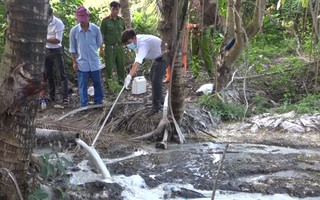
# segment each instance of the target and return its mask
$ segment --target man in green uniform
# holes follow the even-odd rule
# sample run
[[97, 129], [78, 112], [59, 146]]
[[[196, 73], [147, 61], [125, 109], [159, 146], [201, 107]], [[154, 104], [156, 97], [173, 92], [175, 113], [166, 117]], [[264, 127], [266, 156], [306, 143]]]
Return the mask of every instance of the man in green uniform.
[[126, 28], [124, 20], [122, 17], [118, 16], [121, 6], [119, 2], [113, 1], [110, 5], [111, 14], [107, 17], [103, 19], [100, 27], [104, 43], [104, 48], [100, 48], [100, 53], [101, 57], [104, 57], [105, 63], [106, 72], [107, 84], [110, 83], [110, 79], [112, 79], [112, 70], [115, 66], [117, 73], [118, 79], [118, 83], [122, 86], [124, 81], [125, 75], [125, 55], [124, 46], [121, 41], [121, 34]]

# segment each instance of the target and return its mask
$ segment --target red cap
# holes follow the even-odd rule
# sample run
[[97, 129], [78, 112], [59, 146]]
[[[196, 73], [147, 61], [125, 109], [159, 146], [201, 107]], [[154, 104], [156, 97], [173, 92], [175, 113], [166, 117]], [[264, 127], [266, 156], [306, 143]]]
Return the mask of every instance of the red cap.
[[88, 21], [88, 10], [83, 6], [81, 6], [77, 8], [76, 13], [77, 18], [78, 22], [84, 22]]

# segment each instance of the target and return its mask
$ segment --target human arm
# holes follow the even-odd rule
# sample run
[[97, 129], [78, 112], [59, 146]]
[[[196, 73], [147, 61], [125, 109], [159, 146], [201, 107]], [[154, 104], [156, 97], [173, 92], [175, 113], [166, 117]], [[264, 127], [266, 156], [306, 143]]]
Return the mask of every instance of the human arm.
[[56, 38], [47, 38], [47, 43], [55, 44], [59, 44], [60, 42], [61, 41]]
[[[105, 20], [102, 20], [100, 27], [100, 30], [103, 43], [105, 43], [105, 39], [104, 36], [106, 32], [106, 28], [104, 27], [106, 27]], [[101, 57], [105, 57], [105, 53], [104, 44], [102, 44], [100, 48], [100, 53], [99, 53]]]
[[50, 37], [49, 35], [47, 38], [47, 43], [56, 44], [60, 44], [58, 43], [62, 42], [63, 36], [63, 32], [65, 28], [64, 24], [63, 23], [60, 19], [56, 18], [55, 19], [55, 27], [54, 29], [55, 35]]
[[70, 32], [69, 39], [69, 51], [71, 55], [72, 63], [73, 68], [74, 72], [77, 72], [78, 68], [78, 65], [76, 60], [77, 58], [77, 52], [76, 43], [75, 32], [73, 28]]
[[[103, 43], [100, 47], [100, 51], [99, 52], [100, 56], [104, 58], [105, 56], [104, 44]], [[102, 41], [104, 41], [104, 37], [102, 34]]]
[[137, 62], [134, 62], [132, 67], [129, 73], [129, 74], [131, 77], [135, 76], [136, 73], [141, 64]]
[[76, 54], [75, 53], [71, 53], [72, 64], [74, 72], [77, 72], [78, 68], [78, 65], [76, 59]]

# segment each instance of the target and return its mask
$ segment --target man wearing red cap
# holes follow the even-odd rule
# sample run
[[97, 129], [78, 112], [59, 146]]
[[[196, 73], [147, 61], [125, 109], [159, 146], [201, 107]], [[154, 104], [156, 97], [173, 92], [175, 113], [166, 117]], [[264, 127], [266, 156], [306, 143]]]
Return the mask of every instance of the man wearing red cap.
[[81, 108], [88, 105], [88, 95], [87, 91], [88, 81], [89, 75], [91, 78], [93, 83], [94, 89], [94, 104], [102, 104], [103, 100], [103, 91], [101, 81], [101, 66], [98, 53], [98, 49], [102, 46], [102, 38], [99, 26], [89, 22], [89, 15], [88, 11], [85, 7], [81, 6], [76, 11], [77, 20], [79, 24], [72, 28], [70, 32], [70, 51], [73, 64], [73, 69], [77, 74], [80, 99]]

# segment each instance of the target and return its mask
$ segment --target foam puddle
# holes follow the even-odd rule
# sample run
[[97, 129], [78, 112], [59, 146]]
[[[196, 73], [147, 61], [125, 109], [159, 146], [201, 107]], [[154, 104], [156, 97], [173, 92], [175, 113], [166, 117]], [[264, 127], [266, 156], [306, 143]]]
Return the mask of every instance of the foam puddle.
[[[118, 176], [114, 176], [113, 180], [124, 188], [124, 190], [121, 195], [124, 200], [155, 200], [164, 199], [164, 196], [169, 194], [173, 191], [177, 191], [181, 188], [189, 189], [202, 194], [206, 197], [203, 198], [189, 198], [189, 200], [211, 200], [212, 191], [205, 191], [194, 189], [193, 185], [187, 184], [164, 183], [154, 188], [149, 188], [146, 184], [144, 179], [139, 175], [128, 176], [120, 175]], [[296, 200], [301, 198], [295, 197], [290, 197], [289, 195], [285, 194], [264, 195], [259, 193], [250, 193], [229, 191], [217, 190], [215, 196], [215, 200]], [[70, 183], [84, 184], [86, 182], [94, 181], [98, 180], [102, 180], [102, 177], [90, 171], [85, 172], [75, 172], [71, 178]], [[319, 200], [319, 197], [307, 197], [303, 200]], [[177, 197], [176, 199], [186, 199]], [[84, 161], [81, 165], [85, 164]]]
[[[169, 194], [173, 191], [177, 191], [183, 188], [203, 194], [205, 198], [194, 198], [193, 200], [211, 200], [212, 191], [204, 191], [195, 189], [191, 184], [163, 183], [153, 188], [149, 188], [142, 177], [139, 175], [128, 176], [120, 175], [112, 176], [112, 181], [120, 185], [124, 189], [121, 195], [125, 200], [155, 200], [164, 199], [164, 196]], [[295, 149], [282, 147], [250, 144], [232, 144], [227, 152], [232, 153], [247, 152], [251, 153], [274, 154], [278, 153], [283, 154], [299, 153], [302, 154], [319, 154], [319, 152], [306, 149]], [[283, 194], [265, 195], [258, 193], [234, 192], [235, 191], [216, 190], [215, 200], [296, 200], [301, 198], [296, 197], [292, 197], [287, 194]], [[77, 171], [71, 171], [72, 175], [70, 178], [70, 185], [81, 185], [87, 183], [87, 182], [102, 181], [110, 182], [110, 180], [105, 180], [101, 174], [98, 174], [93, 171], [91, 161], [84, 160], [76, 165]], [[195, 144], [185, 144], [183, 145], [178, 145], [166, 151], [160, 151], [153, 148], [146, 148], [146, 150], [139, 150], [128, 156], [114, 159], [101, 159], [106, 165], [141, 156], [153, 154], [171, 154], [171, 151], [185, 151], [195, 147]], [[210, 154], [212, 163], [218, 163], [221, 158], [221, 153], [217, 154], [217, 152], [221, 152], [226, 145], [209, 143], [202, 143], [200, 147], [203, 149], [207, 149], [206, 153]], [[274, 175], [287, 177], [288, 175], [293, 177], [306, 176], [308, 174], [297, 174], [294, 172], [289, 170], [287, 171], [274, 173]], [[254, 175], [244, 178], [244, 181], [252, 182], [265, 179], [267, 175]], [[41, 155], [44, 153], [53, 153], [49, 147], [44, 149], [37, 149], [36, 154]], [[187, 164], [185, 166], [195, 173], [197, 172], [197, 165]], [[71, 158], [73, 154], [67, 153], [59, 153], [60, 156]], [[319, 200], [319, 197], [307, 197], [303, 200]], [[148, 176], [155, 179], [158, 176], [162, 176], [162, 174], [153, 174]], [[176, 199], [186, 199], [177, 197]], [[171, 169], [167, 169], [169, 172]]]
[[145, 151], [143, 150], [139, 150], [137, 151], [132, 154], [121, 158], [111, 159], [106, 159], [108, 158], [102, 159], [104, 163], [109, 164], [110, 164], [118, 162], [129, 159], [140, 156], [141, 155], [145, 155], [149, 154]]
[[[112, 176], [112, 181], [123, 187], [124, 189], [121, 195], [124, 200], [155, 200], [164, 199], [164, 196], [169, 195], [173, 191], [178, 191], [183, 188], [203, 194], [204, 198], [189, 198], [189, 200], [211, 200], [212, 191], [208, 191], [198, 190], [193, 187], [193, 185], [189, 184], [165, 183], [161, 184], [154, 188], [149, 188], [143, 178], [139, 175], [126, 176], [122, 175], [118, 175], [116, 176]], [[301, 198], [296, 197], [292, 197], [286, 194], [265, 195], [258, 193], [235, 192], [233, 191], [217, 190], [215, 196], [215, 200], [296, 200]], [[104, 181], [102, 176], [91, 171], [87, 160], [85, 160], [76, 165], [80, 170], [76, 172], [72, 172], [73, 176], [70, 179], [70, 183], [74, 185], [80, 185], [89, 182], [98, 181], [96, 180]], [[296, 153], [295, 149], [258, 145], [232, 145], [231, 151], [242, 151], [244, 147], [248, 151], [263, 153]], [[109, 164], [141, 156], [151, 154], [143, 150], [139, 150], [128, 156], [114, 159], [102, 159], [104, 162]], [[211, 154], [212, 162], [215, 163], [219, 162], [221, 158], [221, 154]], [[253, 180], [266, 178], [263, 176], [259, 176], [257, 177], [253, 176], [248, 178]], [[303, 200], [319, 200], [319, 197], [307, 197]], [[159, 175], [148, 175], [152, 178]], [[184, 199], [186, 198], [177, 197], [176, 199]], [[209, 147], [213, 147], [210, 144]], [[307, 151], [306, 153], [312, 153]]]

